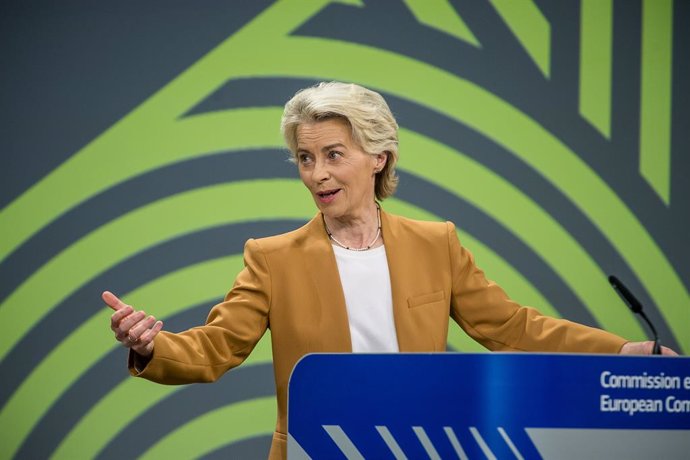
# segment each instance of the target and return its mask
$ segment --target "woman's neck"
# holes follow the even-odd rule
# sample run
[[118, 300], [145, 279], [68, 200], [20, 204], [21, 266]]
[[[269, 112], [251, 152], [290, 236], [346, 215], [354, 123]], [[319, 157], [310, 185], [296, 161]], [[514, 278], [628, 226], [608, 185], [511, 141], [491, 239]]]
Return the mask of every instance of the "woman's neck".
[[381, 245], [380, 228], [380, 211], [377, 203], [372, 202], [370, 207], [359, 216], [355, 217], [343, 218], [332, 218], [324, 215], [324, 220], [327, 231], [332, 240], [339, 245], [351, 249], [359, 249], [375, 247]]

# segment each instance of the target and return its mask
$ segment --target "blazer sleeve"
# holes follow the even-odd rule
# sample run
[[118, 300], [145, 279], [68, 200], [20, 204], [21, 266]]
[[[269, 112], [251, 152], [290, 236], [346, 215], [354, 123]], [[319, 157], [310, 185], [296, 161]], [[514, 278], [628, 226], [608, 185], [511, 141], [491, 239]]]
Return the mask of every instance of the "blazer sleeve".
[[244, 257], [244, 268], [237, 277], [233, 286], [222, 302], [213, 307], [209, 314], [205, 325], [193, 328], [177, 334], [163, 331], [158, 334], [154, 340], [154, 351], [150, 360], [143, 369], [139, 370], [134, 366], [134, 352], [130, 351], [129, 364], [130, 373], [159, 383], [170, 384], [178, 384], [215, 381], [228, 370], [242, 363], [251, 352], [265, 332], [268, 326], [268, 317], [271, 301], [271, 286], [269, 268], [266, 258], [257, 241], [251, 239], [245, 244]]
[[448, 235], [452, 277], [451, 308], [451, 316], [465, 332], [488, 349], [496, 351], [532, 351], [553, 352], [618, 353], [626, 340], [608, 332], [569, 321], [545, 316], [533, 308], [522, 306], [511, 300], [499, 286], [486, 278], [483, 271], [477, 267], [471, 253], [459, 243], [454, 224], [448, 223]]

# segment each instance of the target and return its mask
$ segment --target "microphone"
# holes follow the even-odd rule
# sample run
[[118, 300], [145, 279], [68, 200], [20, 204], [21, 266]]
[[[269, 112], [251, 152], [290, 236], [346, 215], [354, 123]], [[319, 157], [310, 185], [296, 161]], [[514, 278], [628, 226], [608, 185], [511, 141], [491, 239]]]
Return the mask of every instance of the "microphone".
[[651, 322], [645, 314], [643, 310], [642, 305], [617, 277], [612, 275], [607, 278], [614, 289], [626, 304], [635, 314], [639, 314], [649, 326], [653, 335], [654, 343], [652, 354], [659, 355], [661, 354], [661, 347], [659, 338], [656, 330]]

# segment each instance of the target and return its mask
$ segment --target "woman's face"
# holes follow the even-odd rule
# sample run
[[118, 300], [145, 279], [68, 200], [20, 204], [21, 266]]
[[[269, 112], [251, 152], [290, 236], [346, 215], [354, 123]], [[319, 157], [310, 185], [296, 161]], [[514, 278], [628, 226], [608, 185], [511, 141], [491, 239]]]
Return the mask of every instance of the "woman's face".
[[297, 162], [301, 179], [312, 194], [318, 208], [328, 217], [345, 221], [362, 217], [370, 210], [374, 202], [375, 173], [385, 166], [386, 154], [368, 155], [352, 140], [350, 127], [346, 121], [336, 118], [300, 125], [297, 129]]

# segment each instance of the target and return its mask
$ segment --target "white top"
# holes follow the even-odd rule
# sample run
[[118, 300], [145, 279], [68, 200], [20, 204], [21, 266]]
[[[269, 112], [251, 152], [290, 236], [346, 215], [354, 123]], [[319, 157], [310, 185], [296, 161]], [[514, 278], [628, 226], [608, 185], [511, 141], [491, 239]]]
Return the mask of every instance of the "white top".
[[388, 265], [384, 246], [365, 251], [350, 251], [334, 244], [333, 246], [347, 309], [353, 352], [398, 352], [399, 349], [393, 315], [392, 295]]

